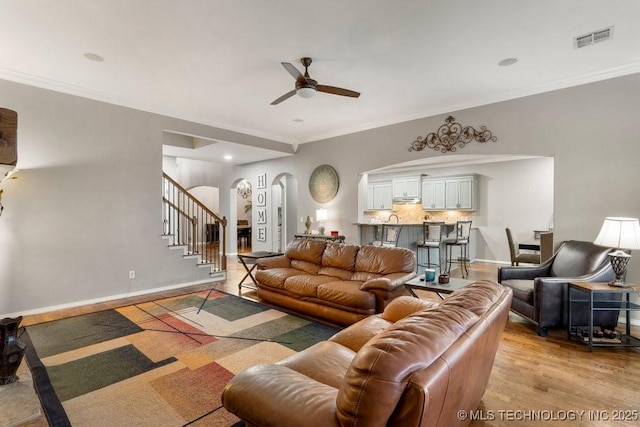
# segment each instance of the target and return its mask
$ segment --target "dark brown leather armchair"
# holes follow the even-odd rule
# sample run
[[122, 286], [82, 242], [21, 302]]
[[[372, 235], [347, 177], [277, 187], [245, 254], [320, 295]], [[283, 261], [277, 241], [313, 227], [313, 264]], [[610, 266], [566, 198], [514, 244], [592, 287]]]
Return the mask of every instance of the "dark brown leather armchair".
[[[498, 272], [498, 282], [513, 289], [512, 311], [536, 323], [539, 336], [547, 336], [547, 328], [560, 328], [567, 324], [567, 303], [568, 283], [574, 281], [608, 282], [616, 278], [607, 255], [612, 249], [581, 241], [565, 241], [552, 257], [539, 266], [525, 267], [499, 267]], [[610, 328], [616, 328], [619, 311], [599, 311], [594, 314], [594, 325]], [[576, 325], [588, 325], [588, 311], [586, 305], [576, 305], [572, 309], [572, 323]], [[619, 299], [619, 295], [608, 295], [601, 299]]]

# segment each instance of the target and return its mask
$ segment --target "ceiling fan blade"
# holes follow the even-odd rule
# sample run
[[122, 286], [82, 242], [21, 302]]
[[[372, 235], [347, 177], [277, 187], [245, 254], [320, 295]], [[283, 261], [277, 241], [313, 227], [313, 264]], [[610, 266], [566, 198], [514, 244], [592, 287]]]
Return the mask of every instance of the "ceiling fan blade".
[[361, 95], [359, 94], [361, 93], [337, 87], [322, 85], [317, 85], [317, 90], [321, 92], [337, 95], [352, 97], [357, 98]]
[[296, 91], [294, 90], [291, 91], [286, 93], [272, 102], [270, 105], [276, 105], [285, 100], [296, 94]]
[[306, 81], [306, 79], [297, 68], [290, 63], [285, 62], [281, 62], [282, 65], [296, 81], [303, 80], [301, 81]]

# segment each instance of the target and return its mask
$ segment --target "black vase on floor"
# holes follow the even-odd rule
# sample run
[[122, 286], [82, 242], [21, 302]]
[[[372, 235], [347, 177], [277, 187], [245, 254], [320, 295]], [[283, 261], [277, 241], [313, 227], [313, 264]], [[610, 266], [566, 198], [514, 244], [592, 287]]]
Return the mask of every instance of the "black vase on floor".
[[16, 374], [24, 355], [26, 346], [23, 342], [19, 340], [18, 333], [20, 324], [22, 320], [22, 316], [15, 318], [5, 318], [0, 321], [0, 385], [5, 385], [15, 382], [18, 378]]

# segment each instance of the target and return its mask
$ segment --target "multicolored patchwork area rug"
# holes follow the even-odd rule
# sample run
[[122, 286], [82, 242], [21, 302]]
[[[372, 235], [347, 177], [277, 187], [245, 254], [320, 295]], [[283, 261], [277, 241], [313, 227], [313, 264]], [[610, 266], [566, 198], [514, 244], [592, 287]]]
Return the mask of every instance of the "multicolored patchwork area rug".
[[[201, 311], [197, 311], [209, 292], [198, 293], [84, 315], [27, 327], [27, 333], [37, 356], [32, 353], [29, 364], [33, 372], [39, 366], [44, 372], [45, 381], [34, 381], [46, 411], [48, 407], [54, 408], [48, 419], [54, 425], [93, 426], [99, 425], [146, 426], [231, 426], [240, 421], [222, 407], [220, 398], [223, 387], [236, 373], [253, 365], [278, 361], [334, 334], [336, 328], [288, 314], [251, 301], [217, 291], [211, 292]], [[47, 397], [46, 389], [52, 389], [54, 396]], [[57, 398], [60, 403], [56, 412], [56, 402], [46, 401]]]

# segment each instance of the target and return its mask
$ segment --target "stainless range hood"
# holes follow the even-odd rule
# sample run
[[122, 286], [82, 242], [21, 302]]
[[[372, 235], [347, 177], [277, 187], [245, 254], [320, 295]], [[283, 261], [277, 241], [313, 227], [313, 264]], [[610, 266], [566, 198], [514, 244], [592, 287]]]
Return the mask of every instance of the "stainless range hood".
[[417, 204], [421, 203], [421, 198], [419, 197], [395, 197], [391, 200], [393, 204]]

